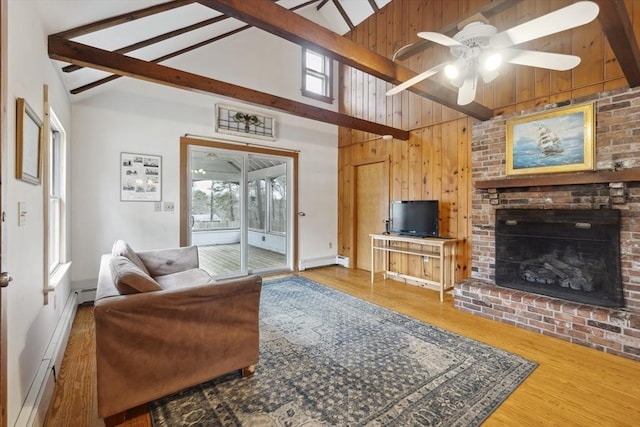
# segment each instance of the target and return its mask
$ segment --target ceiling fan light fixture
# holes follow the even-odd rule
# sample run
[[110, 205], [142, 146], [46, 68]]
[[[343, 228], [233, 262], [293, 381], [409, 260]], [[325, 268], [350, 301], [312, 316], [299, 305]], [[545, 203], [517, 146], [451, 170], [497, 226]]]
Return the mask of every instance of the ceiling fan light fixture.
[[460, 75], [460, 71], [456, 64], [448, 64], [444, 69], [444, 73], [447, 78], [451, 80], [455, 79]]
[[501, 66], [502, 62], [502, 55], [497, 52], [493, 52], [485, 55], [482, 61], [484, 69], [487, 71], [495, 71]]
[[[465, 57], [460, 57], [455, 61], [446, 65], [443, 71], [446, 77], [455, 85], [459, 87], [466, 76], [469, 72], [473, 59]], [[457, 81], [460, 84], [456, 84]]]
[[487, 70], [482, 70], [481, 69], [480, 74], [484, 83], [486, 84], [491, 82], [496, 79], [499, 75], [500, 74], [498, 70], [489, 71]]

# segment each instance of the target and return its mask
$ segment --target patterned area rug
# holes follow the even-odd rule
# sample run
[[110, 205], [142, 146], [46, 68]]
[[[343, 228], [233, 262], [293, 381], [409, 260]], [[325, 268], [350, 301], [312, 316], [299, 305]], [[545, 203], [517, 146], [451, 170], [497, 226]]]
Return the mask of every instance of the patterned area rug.
[[457, 335], [299, 277], [266, 280], [263, 286], [261, 304], [260, 360], [255, 375], [243, 379], [235, 372], [150, 403], [151, 416], [155, 427], [202, 426], [476, 426], [481, 424], [535, 368], [536, 364], [515, 355]]

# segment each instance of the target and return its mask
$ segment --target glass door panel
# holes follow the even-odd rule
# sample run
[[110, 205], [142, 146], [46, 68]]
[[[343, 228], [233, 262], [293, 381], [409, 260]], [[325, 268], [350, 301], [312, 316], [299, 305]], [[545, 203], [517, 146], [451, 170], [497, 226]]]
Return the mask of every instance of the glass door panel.
[[288, 259], [290, 242], [288, 236], [288, 212], [290, 204], [287, 198], [288, 173], [290, 160], [274, 156], [249, 154], [248, 159], [248, 186], [247, 190], [248, 198], [247, 205], [248, 227], [248, 261], [249, 271], [258, 273], [285, 269], [289, 264]]
[[190, 218], [191, 244], [198, 246], [201, 267], [216, 277], [229, 277], [247, 273], [246, 258], [246, 245], [243, 231], [244, 157], [241, 153], [235, 154], [226, 150], [216, 150], [204, 147], [191, 146], [190, 153], [191, 197]]
[[291, 213], [293, 209], [292, 201], [288, 194], [292, 194], [291, 172], [294, 163], [291, 158], [200, 146], [189, 146], [189, 174], [191, 185], [188, 198], [190, 219], [189, 240], [190, 244], [198, 246], [201, 267], [218, 279], [253, 273], [258, 274], [292, 269]]

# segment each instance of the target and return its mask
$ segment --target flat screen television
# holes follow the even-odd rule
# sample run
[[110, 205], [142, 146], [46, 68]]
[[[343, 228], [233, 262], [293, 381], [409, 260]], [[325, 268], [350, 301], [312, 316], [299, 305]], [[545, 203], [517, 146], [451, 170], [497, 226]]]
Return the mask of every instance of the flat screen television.
[[417, 200], [415, 201], [392, 201], [390, 205], [390, 232], [402, 235], [425, 237], [438, 237], [438, 200]]

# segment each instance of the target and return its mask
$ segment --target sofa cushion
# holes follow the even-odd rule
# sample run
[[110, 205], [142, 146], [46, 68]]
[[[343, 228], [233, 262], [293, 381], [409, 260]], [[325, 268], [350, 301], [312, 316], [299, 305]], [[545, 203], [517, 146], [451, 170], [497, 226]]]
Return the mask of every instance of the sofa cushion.
[[162, 276], [171, 274], [182, 271], [199, 268], [199, 259], [197, 246], [192, 246], [188, 247], [184, 247], [145, 251], [139, 251], [137, 254], [147, 268], [147, 270], [152, 277]]
[[132, 248], [125, 241], [121, 240], [116, 240], [113, 245], [112, 250], [112, 254], [114, 257], [121, 256], [128, 258], [132, 262], [146, 274], [149, 275], [149, 272], [147, 268], [140, 258]]
[[129, 294], [143, 292], [158, 291], [163, 289], [156, 281], [143, 271], [127, 257], [121, 256], [116, 256], [111, 259], [110, 265], [114, 281], [119, 292], [124, 295]]
[[156, 276], [155, 279], [163, 289], [175, 289], [191, 287], [215, 282], [207, 272], [198, 268], [191, 269], [162, 276]]

